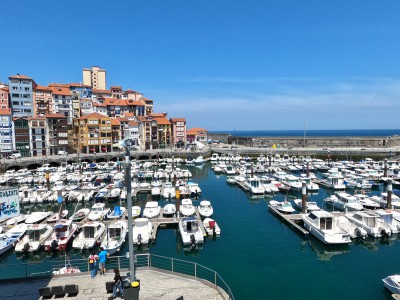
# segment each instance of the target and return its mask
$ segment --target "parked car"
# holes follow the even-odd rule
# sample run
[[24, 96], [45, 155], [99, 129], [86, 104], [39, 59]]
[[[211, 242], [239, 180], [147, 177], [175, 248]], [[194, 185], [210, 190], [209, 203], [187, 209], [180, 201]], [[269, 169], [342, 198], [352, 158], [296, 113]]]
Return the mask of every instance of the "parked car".
[[13, 159], [20, 158], [22, 157], [20, 153], [13, 153], [9, 156], [8, 157], [9, 159]]
[[57, 152], [57, 155], [68, 155], [68, 152], [66, 151], [61, 150]]

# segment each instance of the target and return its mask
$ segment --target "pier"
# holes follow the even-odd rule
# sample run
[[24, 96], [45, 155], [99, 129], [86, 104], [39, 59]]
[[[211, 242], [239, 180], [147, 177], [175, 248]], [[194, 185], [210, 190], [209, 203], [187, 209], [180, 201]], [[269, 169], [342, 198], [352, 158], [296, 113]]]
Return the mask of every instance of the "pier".
[[277, 210], [277, 209], [270, 205], [268, 205], [269, 209], [280, 219], [284, 221], [288, 224], [292, 226], [291, 227], [295, 229], [301, 233], [305, 236], [308, 236], [309, 232], [297, 223], [302, 223], [303, 221], [301, 215], [302, 214], [284, 214]]

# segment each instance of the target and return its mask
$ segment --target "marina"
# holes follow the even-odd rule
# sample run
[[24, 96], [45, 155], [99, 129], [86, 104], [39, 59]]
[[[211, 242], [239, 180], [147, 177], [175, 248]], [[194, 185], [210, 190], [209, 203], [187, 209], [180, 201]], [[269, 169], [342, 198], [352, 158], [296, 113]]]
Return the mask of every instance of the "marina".
[[[231, 287], [236, 299], [255, 299], [265, 283], [261, 278], [268, 278], [269, 294], [273, 297], [280, 297], [281, 280], [288, 277], [287, 272], [293, 268], [306, 267], [305, 278], [311, 278], [313, 273], [329, 272], [329, 276], [338, 280], [335, 275], [338, 271], [349, 272], [344, 263], [357, 266], [362, 269], [366, 266], [360, 259], [373, 260], [374, 269], [377, 269], [379, 274], [363, 271], [361, 275], [362, 279], [370, 283], [365, 293], [379, 298], [390, 299], [390, 293], [384, 289], [380, 281], [387, 276], [396, 272], [396, 263], [387, 264], [381, 252], [393, 259], [396, 249], [400, 249], [396, 234], [386, 238], [373, 238], [353, 239], [349, 245], [325, 245], [310, 234], [304, 227], [300, 211], [292, 214], [283, 214], [270, 205], [271, 201], [287, 201], [292, 203], [301, 196], [299, 191], [266, 193], [262, 195], [252, 195], [250, 191], [237, 183], [229, 184], [226, 180], [226, 175], [214, 173], [209, 162], [201, 167], [187, 167], [192, 173], [191, 181], [198, 183], [202, 190], [200, 197], [191, 199], [195, 208], [194, 220], [196, 220], [205, 239], [203, 243], [195, 247], [187, 247], [182, 240], [178, 227], [179, 222], [183, 220], [182, 216], [163, 217], [166, 204], [177, 204], [176, 199], [154, 198], [151, 194], [149, 188], [142, 189], [138, 187], [132, 204], [144, 208], [149, 201], [157, 201], [161, 209], [157, 218], [148, 219], [152, 226], [152, 231], [149, 243], [135, 246], [135, 255], [150, 253], [182, 259], [208, 266], [217, 271]], [[62, 259], [63, 253], [48, 253], [43, 251], [28, 254], [21, 254], [10, 252], [0, 257], [0, 275], [5, 276], [5, 267], [16, 266], [15, 272], [19, 273], [17, 266], [25, 266], [29, 269], [28, 275], [46, 269], [45, 264], [51, 264]], [[223, 232], [214, 238], [207, 233], [197, 207], [206, 199], [211, 201], [214, 211], [213, 216]], [[317, 290], [318, 298], [335, 299], [339, 297], [346, 299], [354, 298], [350, 286], [346, 287], [346, 283], [339, 280], [344, 287], [338, 291], [324, 280], [314, 279], [325, 288]], [[307, 194], [308, 201], [314, 201], [320, 207], [327, 209], [324, 199], [336, 192], [334, 190], [321, 188], [319, 192]], [[95, 202], [86, 200], [79, 202], [66, 202], [70, 214], [84, 207], [92, 207]], [[26, 204], [21, 206], [23, 211], [39, 209], [57, 210], [57, 204], [49, 202], [38, 205]], [[86, 250], [80, 251], [69, 248], [65, 252], [72, 261], [83, 259], [90, 253]], [[242, 274], [250, 270], [251, 284], [244, 288], [239, 283]], [[367, 195], [378, 196], [385, 192], [386, 187], [384, 183], [380, 183], [379, 188], [368, 190]], [[293, 291], [287, 299], [307, 299], [307, 294]], [[128, 249], [126, 242], [115, 255], [124, 255]], [[106, 206], [112, 210], [118, 201], [105, 202]], [[330, 298], [325, 289], [335, 290], [335, 297]], [[343, 217], [345, 212], [333, 211], [333, 215]], [[287, 256], [294, 258], [290, 264], [284, 263]], [[108, 227], [114, 221], [105, 219], [103, 223]], [[301, 290], [300, 283], [288, 289]], [[77, 222], [79, 227], [86, 223], [84, 219]], [[267, 252], [273, 259], [262, 259]], [[125, 211], [120, 220], [127, 220]], [[125, 205], [124, 200], [120, 200], [121, 206]], [[232, 273], [233, 262], [236, 265]], [[316, 175], [323, 177], [315, 170]], [[3, 230], [10, 228], [4, 225]]]

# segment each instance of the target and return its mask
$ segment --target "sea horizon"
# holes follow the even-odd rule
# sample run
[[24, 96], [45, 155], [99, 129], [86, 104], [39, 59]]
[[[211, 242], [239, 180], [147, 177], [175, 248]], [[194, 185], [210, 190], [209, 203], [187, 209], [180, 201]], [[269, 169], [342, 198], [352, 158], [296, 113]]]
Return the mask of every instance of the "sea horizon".
[[372, 136], [370, 137], [389, 136], [400, 135], [400, 129], [341, 129], [337, 130], [214, 130], [210, 130], [209, 133], [212, 134], [229, 134], [233, 136], [255, 137], [268, 136], [292, 136], [297, 137], [301, 136], [316, 137], [330, 137], [334, 136], [345, 137], [365, 137]]

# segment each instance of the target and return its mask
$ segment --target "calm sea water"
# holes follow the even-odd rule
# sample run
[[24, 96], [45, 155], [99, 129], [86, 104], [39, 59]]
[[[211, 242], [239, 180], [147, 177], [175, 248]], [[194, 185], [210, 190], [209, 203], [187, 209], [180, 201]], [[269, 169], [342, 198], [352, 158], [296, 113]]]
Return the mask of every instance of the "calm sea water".
[[249, 131], [210, 131], [210, 133], [221, 134], [229, 134], [233, 136], [246, 136], [250, 137], [271, 136], [294, 136], [292, 137], [303, 136], [305, 135], [311, 137], [323, 137], [336, 136], [343, 137], [350, 136], [348, 137], [356, 136], [360, 137], [377, 136], [391, 136], [400, 134], [400, 129], [373, 129], [369, 130], [305, 130], [271, 130]]
[[[165, 229], [159, 231], [155, 244], [146, 249], [136, 250], [136, 252], [145, 252], [197, 262], [218, 272], [232, 289], [236, 299], [322, 299], [326, 300], [349, 299], [391, 299], [390, 293], [384, 289], [381, 279], [400, 270], [400, 241], [395, 237], [388, 241], [369, 238], [363, 241], [354, 242], [346, 246], [327, 247], [313, 237], [305, 238], [283, 223], [268, 210], [268, 201], [273, 198], [253, 199], [237, 187], [227, 185], [224, 175], [215, 175], [207, 165], [201, 168], [192, 167], [193, 181], [198, 182], [203, 191], [201, 199], [194, 201], [195, 206], [202, 199], [210, 200], [214, 208], [214, 216], [222, 230], [221, 237], [215, 240], [209, 239], [201, 250], [193, 252], [185, 252], [182, 247], [178, 231], [174, 229]], [[60, 258], [56, 255], [47, 256], [43, 251], [34, 255], [22, 256], [11, 253], [0, 258], [1, 269], [11, 273], [16, 271], [4, 267], [24, 262], [36, 262], [46, 270], [46, 262]], [[321, 205], [328, 192], [322, 188], [318, 195], [310, 195], [309, 200], [317, 201]], [[69, 250], [68, 254], [73, 258], [86, 258], [88, 254]], [[136, 203], [144, 206], [147, 196], [143, 195]], [[283, 199], [286, 195], [278, 194], [272, 199]], [[120, 254], [127, 252], [127, 244]]]

